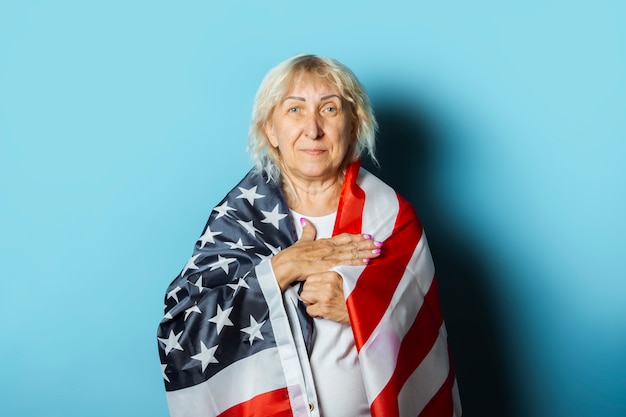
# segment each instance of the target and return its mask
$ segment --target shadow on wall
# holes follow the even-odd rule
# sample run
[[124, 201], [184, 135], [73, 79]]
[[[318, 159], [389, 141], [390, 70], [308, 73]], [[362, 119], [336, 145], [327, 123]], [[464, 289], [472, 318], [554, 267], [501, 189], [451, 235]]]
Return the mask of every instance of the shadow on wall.
[[445, 163], [445, 145], [435, 123], [435, 119], [409, 99], [401, 100], [402, 94], [394, 96], [387, 89], [385, 94], [372, 97], [379, 126], [377, 157], [381, 168], [376, 168], [368, 159], [364, 160], [363, 165], [382, 179], [414, 205], [424, 225], [436, 268], [441, 301], [449, 337], [449, 341], [462, 400], [464, 417], [516, 417], [506, 357], [502, 349], [502, 336], [496, 328], [494, 295], [488, 293], [488, 254], [480, 252], [472, 238], [458, 221], [453, 210], [442, 202], [436, 191], [437, 183], [436, 173], [445, 171], [435, 164]]

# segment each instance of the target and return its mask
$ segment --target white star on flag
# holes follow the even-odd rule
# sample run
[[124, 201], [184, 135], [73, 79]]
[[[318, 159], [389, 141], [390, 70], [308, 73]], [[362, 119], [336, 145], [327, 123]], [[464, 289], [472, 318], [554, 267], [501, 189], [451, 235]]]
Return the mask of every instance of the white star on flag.
[[228, 287], [232, 288], [235, 292], [240, 288], [245, 288], [249, 289], [250, 288], [243, 278], [239, 278], [237, 284], [227, 284]]
[[195, 305], [185, 310], [184, 322], [185, 321], [186, 321], [188, 317], [191, 313], [201, 313], [201, 311], [197, 305]]
[[265, 322], [265, 320], [258, 324], [252, 315], [250, 315], [250, 327], [242, 328], [241, 331], [250, 335], [248, 340], [251, 346], [256, 337], [260, 339], [264, 341], [264, 339], [260, 330]]
[[256, 253], [256, 254], [261, 260], [261, 262], [271, 259], [273, 256], [273, 254], [269, 255], [264, 255], [260, 253]]
[[168, 377], [165, 372], [165, 368], [166, 369], [168, 365], [166, 364], [161, 364], [162, 375], [165, 380], [169, 383], [170, 381]]
[[233, 308], [233, 306], [225, 310], [222, 310], [221, 306], [217, 304], [217, 312], [215, 316], [208, 320], [208, 321], [216, 324], [217, 328], [217, 335], [221, 332], [224, 326], [232, 326], [234, 325], [229, 318], [229, 316]]
[[191, 358], [197, 360], [201, 361], [202, 365], [202, 371], [204, 372], [209, 363], [218, 363], [218, 361], [215, 357], [215, 352], [219, 346], [217, 345], [211, 348], [207, 348], [201, 340], [201, 353], [191, 356]]
[[205, 288], [202, 284], [202, 275], [200, 275], [194, 284], [189, 281], [187, 281], [198, 288], [199, 293], [203, 293], [202, 292]]
[[239, 249], [244, 251], [248, 249], [253, 248], [253, 246], [245, 245], [244, 246], [240, 237], [237, 242], [225, 242], [228, 246], [229, 244], [230, 249]]
[[185, 266], [182, 271], [180, 276], [182, 277], [189, 269], [199, 269], [197, 265], [196, 266], [195, 261], [200, 255], [201, 254], [196, 254], [190, 258]]
[[174, 298], [177, 304], [179, 301], [177, 295], [177, 294], [182, 288], [177, 286], [177, 287], [172, 290], [167, 294], [167, 298]]
[[281, 251], [281, 247], [274, 247], [268, 243], [266, 242], [264, 242], [265, 246], [269, 249], [271, 250], [272, 254], [276, 255], [277, 254]]
[[236, 261], [236, 258], [227, 258], [223, 257], [220, 255], [218, 255], [218, 261], [210, 265], [210, 271], [212, 271], [219, 268], [222, 268], [227, 275], [229, 273], [229, 269], [228, 265], [231, 263]]
[[170, 330], [170, 334], [167, 339], [163, 338], [158, 338], [158, 340], [164, 344], [164, 348], [166, 356], [170, 353], [170, 351], [174, 349], [182, 351], [184, 350], [178, 341], [182, 335], [183, 331], [182, 331], [175, 335], [173, 331], [174, 330]]
[[279, 221], [287, 216], [287, 214], [283, 214], [278, 212], [278, 209], [279, 205], [277, 204], [271, 212], [260, 210], [266, 218], [260, 221], [266, 223], [270, 223], [277, 229], [279, 229]]
[[237, 220], [238, 223], [245, 228], [247, 232], [256, 237], [255, 232], [261, 233], [262, 235], [262, 232], [254, 227], [253, 222], [252, 220], [247, 222], [245, 222], [241, 220]]
[[257, 199], [264, 198], [265, 196], [256, 193], [257, 186], [253, 186], [253, 187], [249, 189], [241, 188], [243, 187], [238, 187], [242, 194], [238, 196], [237, 199], [242, 198], [246, 199], [249, 203], [249, 204], [253, 206], [254, 204], [254, 200]]
[[221, 206], [217, 206], [212, 210], [218, 212], [218, 215], [214, 219], [218, 219], [223, 216], [229, 216], [228, 211], [236, 211], [236, 209], [228, 206], [228, 203], [225, 201]]
[[215, 241], [213, 237], [217, 235], [222, 234], [222, 232], [212, 232], [209, 226], [207, 224], [207, 227], [204, 233], [199, 239], [201, 243], [200, 247], [204, 247], [205, 246], [207, 242], [214, 244], [215, 244]]

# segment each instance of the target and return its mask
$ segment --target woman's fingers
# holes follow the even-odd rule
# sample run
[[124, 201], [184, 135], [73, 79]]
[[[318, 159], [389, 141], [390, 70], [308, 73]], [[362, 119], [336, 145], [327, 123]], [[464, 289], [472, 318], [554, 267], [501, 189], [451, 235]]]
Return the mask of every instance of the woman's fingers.
[[303, 277], [299, 278], [301, 281], [306, 276], [315, 273], [324, 272], [338, 265], [356, 266], [366, 264], [376, 257], [380, 256], [382, 249], [382, 243], [372, 239], [370, 235], [350, 234], [343, 234], [332, 238], [310, 241], [299, 241], [293, 246], [294, 250], [292, 253], [302, 272]]
[[[346, 241], [345, 236], [341, 236], [336, 240], [331, 239], [327, 242], [330, 246], [324, 249], [331, 251], [327, 255], [329, 259], [339, 261], [338, 265], [346, 261], [362, 261], [366, 263], [373, 258], [377, 257], [381, 254], [382, 248], [382, 242], [372, 240], [370, 235], [348, 235], [350, 239]], [[349, 263], [354, 265], [354, 262]]]
[[349, 319], [343, 291], [343, 281], [340, 275], [334, 272], [324, 272], [322, 273], [309, 275], [304, 283], [300, 297], [307, 307], [307, 313], [313, 317], [322, 318], [342, 323], [349, 323]]
[[300, 218], [300, 222], [303, 228], [303, 231], [301, 236], [302, 237], [298, 240], [304, 242], [314, 241], [316, 236], [316, 230], [313, 224], [305, 218]]
[[381, 254], [382, 243], [373, 240], [371, 235], [365, 234], [342, 234], [331, 238], [314, 240], [316, 231], [312, 223], [303, 218], [303, 233], [301, 238], [292, 246], [283, 250], [274, 256], [271, 261], [275, 276], [282, 291], [293, 281], [303, 281], [309, 275], [328, 271], [334, 267], [341, 265], [350, 266], [360, 266], [368, 263]]

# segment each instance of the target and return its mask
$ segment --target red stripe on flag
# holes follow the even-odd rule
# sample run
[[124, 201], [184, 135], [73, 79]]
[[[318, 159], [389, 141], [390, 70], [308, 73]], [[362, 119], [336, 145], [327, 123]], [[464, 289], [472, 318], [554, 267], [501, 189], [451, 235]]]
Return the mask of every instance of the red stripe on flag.
[[[333, 236], [341, 233], [362, 234], [362, 214], [365, 201], [365, 192], [358, 186], [356, 181], [359, 173], [360, 165], [360, 160], [352, 163], [347, 167], [343, 185], [340, 196], [336, 218], [333, 232]], [[349, 210], [343, 209], [349, 206]]]
[[[393, 296], [411, 258], [422, 237], [422, 226], [412, 206], [398, 195], [399, 207], [392, 235], [384, 242], [383, 255], [373, 260], [360, 275], [355, 287], [346, 301], [355, 338], [356, 350], [361, 350], [386, 312]], [[395, 368], [390, 379], [371, 405], [372, 417], [390, 417], [399, 416], [398, 396], [404, 385], [431, 350], [437, 341], [440, 329], [443, 324], [436, 281], [434, 277], [425, 296], [423, 304], [415, 319], [401, 343]], [[341, 194], [338, 213], [333, 235], [345, 232], [352, 233], [362, 233], [362, 219], [366, 194], [356, 183], [359, 166], [356, 162], [348, 167]], [[449, 370], [445, 381], [435, 394], [430, 398], [419, 416], [424, 417], [452, 416], [454, 404], [453, 393], [455, 378], [450, 356], [448, 351]]]
[[[430, 351], [438, 338], [440, 328], [443, 323], [443, 318], [440, 311], [438, 290], [434, 278], [431, 285], [425, 296], [423, 304], [418, 313], [414, 322], [402, 341], [398, 355], [398, 360], [392, 376], [385, 387], [371, 405], [372, 415], [378, 417], [399, 416], [398, 395], [404, 384]], [[445, 414], [440, 414], [436, 416], [445, 416]]]
[[236, 405], [221, 413], [218, 417], [266, 417], [270, 416], [277, 417], [292, 417], [292, 412], [287, 388], [282, 388], [258, 395], [247, 401]]
[[346, 301], [354, 333], [357, 350], [361, 349], [372, 333], [385, 313], [397, 286], [405, 271], [405, 268], [422, 236], [422, 227], [411, 205], [399, 196], [399, 210], [392, 235], [384, 242], [382, 255], [372, 260], [359, 277], [358, 282]]

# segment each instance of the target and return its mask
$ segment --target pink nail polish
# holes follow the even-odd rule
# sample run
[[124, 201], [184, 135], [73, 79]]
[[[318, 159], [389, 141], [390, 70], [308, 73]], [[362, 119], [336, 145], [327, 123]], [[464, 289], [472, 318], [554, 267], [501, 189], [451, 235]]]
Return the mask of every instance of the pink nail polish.
[[380, 254], [381, 253], [381, 249], [377, 248], [379, 249], [374, 249], [373, 248], [372, 253], [376, 254]]
[[372, 235], [370, 234], [365, 234], [362, 236], [366, 239], [371, 239], [372, 237]]
[[375, 246], [379, 247], [379, 248], [383, 246], [383, 242], [379, 241], [376, 241], [374, 242]]
[[300, 223], [302, 226], [302, 227], [306, 226], [307, 222], [305, 218], [300, 218]]
[[363, 258], [363, 263], [367, 263], [366, 264], [370, 262], [370, 259], [369, 258], [365, 258], [364, 260]]

